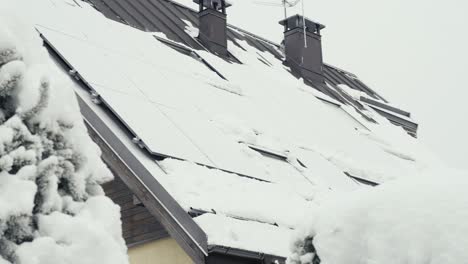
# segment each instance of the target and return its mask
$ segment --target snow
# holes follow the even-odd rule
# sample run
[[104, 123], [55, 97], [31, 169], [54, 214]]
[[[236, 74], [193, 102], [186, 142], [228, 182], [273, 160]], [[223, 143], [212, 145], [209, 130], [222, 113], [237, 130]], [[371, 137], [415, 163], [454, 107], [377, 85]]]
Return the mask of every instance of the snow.
[[[334, 263], [338, 264], [343, 263], [390, 263], [394, 264], [407, 263], [417, 264], [428, 263], [457, 263], [468, 257], [466, 249], [468, 245], [468, 240], [465, 235], [468, 231], [467, 216], [468, 200], [465, 194], [468, 186], [467, 173], [462, 173], [445, 169], [420, 177], [403, 179], [374, 188], [359, 191], [330, 200], [312, 212], [307, 225], [297, 237], [293, 255], [288, 262], [292, 264], [309, 264], [313, 261], [301, 260], [304, 256], [318, 255], [322, 264]], [[316, 252], [310, 251], [310, 242], [312, 242]]]
[[47, 215], [40, 216], [38, 222], [38, 231], [41, 236], [31, 243], [25, 243], [18, 248], [18, 258], [21, 263], [35, 264], [46, 263], [59, 263], [82, 264], [105, 263], [123, 263], [126, 259], [126, 249], [121, 237], [120, 208], [112, 203], [109, 198], [91, 198], [84, 203], [74, 216], [57, 212]]
[[183, 19], [184, 23], [187, 25], [185, 29], [186, 33], [193, 38], [194, 38], [198, 37], [199, 33], [199, 29], [195, 27], [194, 26], [192, 22], [187, 20]]
[[0, 190], [0, 263], [52, 264], [57, 263], [128, 263], [125, 243], [122, 237], [119, 208], [103, 195], [103, 191], [99, 184], [112, 180], [112, 175], [100, 158], [100, 151], [87, 134], [75, 97], [68, 80], [54, 70], [50, 59], [30, 21], [20, 19], [14, 15], [18, 9], [26, 10], [25, 5], [29, 8], [30, 1], [7, 1], [0, 12]]
[[286, 228], [283, 228], [272, 225], [268, 225], [256, 222], [239, 220], [208, 213], [195, 218], [195, 221], [201, 226], [208, 236], [208, 245], [214, 245], [223, 246], [251, 251], [284, 256], [288, 255], [290, 250], [287, 243], [279, 243], [279, 241], [288, 240], [293, 237], [294, 231]]
[[[158, 109], [157, 105], [149, 102], [140, 96], [134, 96], [117, 92], [113, 90], [102, 89], [100, 94], [113, 109], [119, 109], [119, 115], [126, 123], [139, 137], [144, 145], [151, 150], [157, 153], [169, 153], [174, 156], [209, 165], [214, 165], [197, 147], [193, 145], [189, 138], [176, 127], [178, 126], [166, 118], [166, 114]], [[165, 129], [158, 129], [158, 133], [154, 133], [154, 124]], [[148, 116], [150, 116], [153, 122], [148, 122]], [[138, 104], [138, 108], [132, 107]], [[140, 114], [145, 112], [145, 115]]]
[[[268, 183], [241, 177], [231, 173], [226, 173], [216, 169], [210, 169], [187, 162], [167, 159], [159, 163], [166, 174], [158, 179], [164, 186], [187, 211], [192, 208], [208, 211], [214, 210], [220, 214], [245, 218], [268, 223], [275, 223], [287, 227], [295, 227], [300, 223], [305, 211], [314, 204], [299, 194], [297, 188], [288, 188], [284, 185]], [[306, 183], [308, 187], [309, 193], [313, 193], [314, 186]]]
[[332, 165], [326, 158], [315, 152], [311, 150], [300, 149], [297, 153], [299, 160], [305, 164], [309, 169], [308, 173], [312, 175], [316, 175], [320, 179], [316, 180], [320, 182], [325, 186], [329, 186], [333, 190], [341, 192], [345, 192], [354, 190], [358, 189], [356, 185], [351, 179], [347, 178], [343, 178], [343, 171]]
[[[99, 115], [127, 147], [187, 212], [192, 208], [208, 211], [216, 210], [216, 215], [201, 216], [197, 221], [208, 234], [211, 243], [262, 251], [285, 257], [289, 237], [288, 232], [275, 232], [277, 244], [272, 246], [266, 235], [250, 244], [248, 233], [253, 227], [270, 233], [271, 224], [277, 224], [280, 230], [296, 229], [305, 218], [306, 213], [337, 194], [344, 194], [363, 188], [345, 176], [344, 172], [376, 182], [391, 182], [399, 178], [417, 177], [440, 165], [439, 161], [415, 139], [374, 112], [368, 112], [378, 123], [370, 123], [350, 106], [344, 105], [313, 89], [291, 75], [282, 63], [270, 53], [262, 52], [243, 41], [237, 41], [241, 48], [229, 42], [229, 50], [242, 64], [227, 62], [206, 51], [197, 51], [198, 55], [225, 76], [225, 81], [194, 57], [182, 55], [158, 41], [153, 37], [165, 38], [164, 34], [146, 33], [109, 20], [84, 2], [80, 7], [57, 0], [52, 1], [37, 0], [25, 12], [36, 27], [94, 90], [94, 97], [101, 96], [102, 105], [93, 104], [90, 94], [76, 85], [71, 89], [56, 89], [49, 93], [48, 100], [54, 103], [38, 112], [37, 121], [43, 126], [58, 132], [80, 118], [75, 102], [64, 104], [60, 98], [68, 98], [74, 90]], [[88, 160], [89, 165], [76, 172], [75, 198], [86, 197], [90, 186], [83, 184], [83, 178], [96, 184], [108, 181], [109, 177], [96, 155], [98, 149], [92, 144], [80, 144], [85, 134], [81, 124], [78, 129], [63, 134], [84, 157], [95, 157]], [[107, 105], [135, 134], [139, 144], [147, 148], [142, 150], [118, 125], [116, 119], [103, 111], [103, 105]], [[42, 100], [39, 92], [29, 99], [20, 92], [22, 110], [25, 114]], [[74, 205], [51, 193], [47, 210], [64, 209]], [[287, 155], [286, 161], [266, 157], [248, 148], [249, 145]], [[148, 151], [177, 158], [156, 162], [146, 155]], [[32, 74], [26, 83], [48, 83]], [[187, 23], [187, 31], [195, 35], [193, 25]], [[81, 240], [77, 239], [78, 247], [69, 249], [81, 252]], [[42, 246], [54, 249], [45, 239]], [[55, 69], [56, 74], [63, 76], [67, 74]], [[298, 158], [307, 168], [298, 165]], [[12, 159], [4, 161], [6, 165], [11, 164]], [[94, 168], [103, 173], [93, 173]]]
[[[33, 201], [37, 188], [35, 184], [30, 181], [26, 181], [22, 179], [9, 174], [3, 171], [0, 175], [1, 179], [0, 180], [0, 219], [6, 219], [12, 215], [17, 215], [26, 214], [32, 211], [34, 204], [30, 202]], [[21, 192], [20, 196], [16, 195]]]

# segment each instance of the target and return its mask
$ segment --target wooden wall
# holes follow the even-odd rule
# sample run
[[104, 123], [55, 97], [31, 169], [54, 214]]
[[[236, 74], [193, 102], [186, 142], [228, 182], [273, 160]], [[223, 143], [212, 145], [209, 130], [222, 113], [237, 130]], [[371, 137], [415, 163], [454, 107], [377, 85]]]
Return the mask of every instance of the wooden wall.
[[103, 187], [106, 195], [121, 207], [121, 215], [123, 226], [122, 226], [124, 238], [128, 247], [131, 247], [155, 240], [168, 237], [169, 236], [167, 232], [157, 219], [140, 203], [138, 201], [134, 195], [130, 190], [118, 176], [115, 176], [115, 178], [112, 182], [106, 183]]

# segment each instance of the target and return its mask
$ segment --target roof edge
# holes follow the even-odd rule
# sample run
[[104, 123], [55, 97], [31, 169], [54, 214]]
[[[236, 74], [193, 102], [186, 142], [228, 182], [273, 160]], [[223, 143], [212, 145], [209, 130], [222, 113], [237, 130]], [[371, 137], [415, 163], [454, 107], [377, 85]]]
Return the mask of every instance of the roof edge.
[[[85, 123], [88, 129], [89, 134], [100, 148], [103, 153], [103, 160], [107, 156], [113, 159], [112, 166], [120, 165], [117, 171], [121, 170], [125, 170], [129, 176], [135, 180], [129, 186], [132, 192], [137, 193], [145, 197], [139, 197], [151, 213], [160, 220], [161, 223], [168, 232], [192, 259], [197, 264], [205, 263], [205, 259], [208, 255], [207, 241], [207, 237], [205, 233], [153, 176], [138, 160], [123, 143], [119, 139], [91, 107], [92, 102], [87, 102], [76, 90], [75, 92], [78, 104]], [[55, 60], [66, 73], [74, 69], [67, 60], [63, 58], [50, 42], [39, 32], [41, 38], [43, 39], [45, 48], [47, 49], [53, 60]], [[80, 92], [88, 93], [92, 90], [81, 76], [76, 75], [71, 79], [82, 89]], [[125, 184], [129, 183], [129, 179], [126, 180]]]

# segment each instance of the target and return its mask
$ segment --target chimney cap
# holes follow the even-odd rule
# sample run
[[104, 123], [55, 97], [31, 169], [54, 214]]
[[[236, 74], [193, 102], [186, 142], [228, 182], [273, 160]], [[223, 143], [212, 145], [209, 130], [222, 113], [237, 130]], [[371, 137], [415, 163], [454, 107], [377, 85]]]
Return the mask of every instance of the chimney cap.
[[218, 11], [221, 10], [222, 10], [222, 4], [224, 1], [224, 7], [226, 8], [232, 6], [232, 5], [229, 1], [225, 0], [193, 0], [193, 2], [199, 5], [200, 5], [201, 2], [203, 2], [203, 6], [206, 8], [214, 9]]
[[318, 32], [326, 27], [324, 25], [302, 16], [302, 15], [297, 14], [280, 21], [279, 20], [279, 24], [284, 26], [288, 30], [295, 28], [302, 28], [303, 26], [303, 20], [305, 20], [305, 24], [307, 29], [312, 32]]

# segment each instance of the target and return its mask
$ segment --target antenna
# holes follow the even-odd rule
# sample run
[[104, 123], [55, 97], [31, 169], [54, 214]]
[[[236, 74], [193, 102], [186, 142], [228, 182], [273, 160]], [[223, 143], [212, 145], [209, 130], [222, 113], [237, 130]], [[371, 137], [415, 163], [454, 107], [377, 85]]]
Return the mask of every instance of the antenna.
[[304, 0], [300, 1], [302, 2], [302, 13], [303, 23], [304, 39], [304, 47], [307, 48], [307, 41], [306, 26], [305, 15]]
[[284, 18], [286, 21], [287, 17], [287, 8], [293, 7], [295, 6], [301, 1], [302, 7], [302, 18], [304, 37], [304, 46], [306, 49], [308, 45], [307, 40], [307, 35], [306, 31], [307, 27], [306, 28], [305, 9], [305, 3], [304, 5], [305, 0], [278, 0], [262, 1], [255, 0], [252, 2], [258, 5], [271, 6], [278, 7], [282, 6], [284, 10]]
[[300, 0], [272, 0], [270, 1], [253, 1], [253, 3], [260, 5], [268, 6], [272, 6], [283, 7], [284, 11], [284, 18], [287, 19], [287, 8], [293, 7], [294, 6], [298, 4]]
[[287, 19], [287, 11], [286, 4], [286, 0], [283, 0], [284, 14], [284, 19]]

